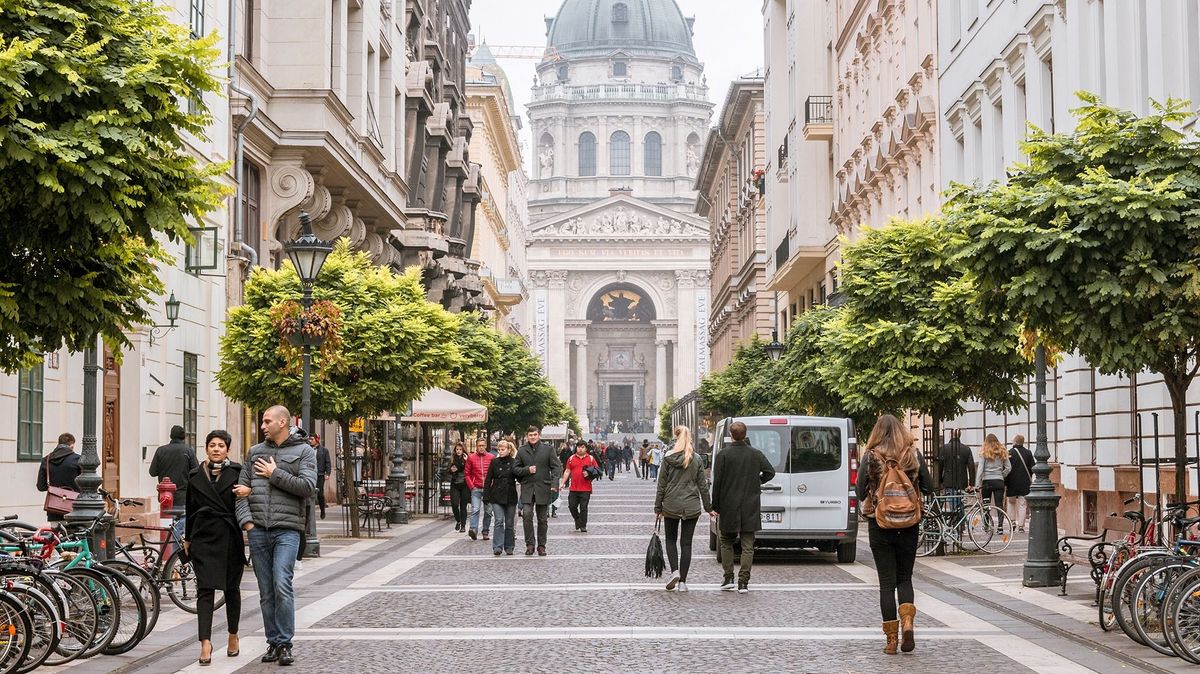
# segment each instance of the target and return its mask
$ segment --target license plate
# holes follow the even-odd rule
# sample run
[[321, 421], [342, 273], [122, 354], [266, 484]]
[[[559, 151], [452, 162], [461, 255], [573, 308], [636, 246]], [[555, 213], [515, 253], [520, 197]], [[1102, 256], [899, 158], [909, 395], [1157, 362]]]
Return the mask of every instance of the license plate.
[[765, 512], [761, 514], [761, 521], [764, 523], [782, 523], [782, 517], [783, 513], [779, 512]]

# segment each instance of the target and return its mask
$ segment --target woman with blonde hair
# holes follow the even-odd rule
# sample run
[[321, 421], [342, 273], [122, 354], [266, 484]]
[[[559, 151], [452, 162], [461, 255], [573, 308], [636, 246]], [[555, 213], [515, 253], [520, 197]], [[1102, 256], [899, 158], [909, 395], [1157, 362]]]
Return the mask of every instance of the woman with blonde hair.
[[687, 592], [686, 582], [691, 559], [692, 541], [697, 521], [702, 512], [708, 512], [713, 515], [707, 479], [702, 462], [695, 454], [689, 428], [678, 425], [674, 430], [674, 446], [663, 458], [657, 484], [654, 510], [657, 516], [665, 519], [665, 530], [667, 557], [671, 568], [671, 577], [666, 586], [667, 591]]
[[905, 653], [915, 649], [914, 626], [916, 612], [912, 577], [917, 552], [919, 524], [899, 529], [880, 527], [874, 516], [874, 505], [885, 467], [891, 462], [908, 475], [911, 482], [924, 493], [932, 493], [933, 485], [923, 457], [917, 450], [913, 436], [897, 418], [885, 413], [877, 421], [863, 450], [856, 482], [856, 492], [868, 525], [869, 543], [879, 579], [879, 595], [883, 630], [886, 637], [885, 654], [896, 654], [898, 645]]
[[515, 519], [518, 502], [518, 495], [514, 470], [516, 449], [515, 444], [507, 440], [500, 440], [497, 445], [498, 455], [490, 462], [483, 484], [483, 493], [484, 501], [489, 504], [493, 514], [494, 529], [492, 538], [493, 554], [499, 557], [502, 553], [513, 556], [515, 545]]
[[1005, 480], [1011, 470], [1011, 465], [1008, 451], [995, 434], [987, 434], [981, 449], [981, 460], [978, 465], [976, 473], [976, 483], [979, 487], [981, 499], [985, 503], [990, 500], [991, 504], [1003, 511], [1005, 507]]

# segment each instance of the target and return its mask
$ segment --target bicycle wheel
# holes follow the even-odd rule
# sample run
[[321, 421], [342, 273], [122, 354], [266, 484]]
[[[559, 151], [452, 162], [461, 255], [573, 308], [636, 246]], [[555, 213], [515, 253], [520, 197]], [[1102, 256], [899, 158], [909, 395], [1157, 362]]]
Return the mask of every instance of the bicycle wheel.
[[73, 575], [59, 571], [53, 571], [46, 574], [65, 597], [65, 607], [63, 622], [63, 632], [54, 654], [47, 658], [44, 664], [51, 666], [64, 665], [79, 658], [96, 637], [99, 617], [96, 602], [86, 583]]
[[31, 624], [29, 651], [24, 659], [14, 671], [18, 674], [29, 672], [38, 667], [55, 652], [61, 637], [60, 622], [58, 611], [52, 599], [34, 586], [21, 583], [8, 583], [4, 589], [24, 605]]
[[[163, 581], [167, 587], [168, 596], [176, 606], [190, 613], [197, 613], [197, 590], [195, 574], [190, 563], [183, 561], [178, 551], [172, 553], [163, 569]], [[214, 600], [214, 609], [222, 607], [225, 602], [224, 594], [218, 591]]]
[[106, 575], [112, 583], [120, 609], [119, 627], [112, 641], [102, 652], [107, 655], [117, 655], [127, 652], [136, 646], [145, 635], [145, 630], [148, 620], [147, 612], [138, 587], [120, 572], [98, 564], [93, 568]]
[[1103, 631], [1111, 631], [1116, 625], [1116, 618], [1113, 610], [1112, 587], [1119, 569], [1130, 558], [1130, 549], [1124, 544], [1117, 544], [1105, 565], [1104, 572], [1098, 589], [1097, 600], [1099, 624]]
[[1011, 521], [1003, 510], [995, 506], [978, 507], [970, 513], [968, 521], [968, 532], [972, 542], [979, 550], [989, 554], [993, 554], [1004, 551], [1011, 543], [1013, 536], [1013, 526]]
[[934, 517], [923, 517], [918, 526], [918, 541], [917, 556], [924, 557], [929, 555], [936, 551], [943, 538], [943, 524], [940, 518]]
[[64, 571], [68, 574], [83, 582], [96, 605], [97, 611], [97, 626], [94, 637], [78, 657], [82, 659], [93, 657], [109, 646], [115, 637], [120, 626], [120, 616], [121, 606], [114, 588], [107, 575], [95, 570], [81, 567]]
[[1133, 592], [1130, 612], [1133, 625], [1143, 643], [1156, 651], [1165, 655], [1175, 655], [1163, 633], [1161, 618], [1161, 605], [1171, 584], [1185, 571], [1195, 567], [1195, 563], [1179, 560], [1157, 566], [1142, 576]]
[[991, 540], [993, 536], [993, 529], [985, 518], [985, 508], [975, 505], [968, 510], [965, 515], [965, 526], [967, 537], [975, 548], [979, 551], [984, 551], [987, 546], [991, 544]]
[[1126, 564], [1114, 582], [1113, 589], [1113, 610], [1116, 623], [1129, 638], [1142, 645], [1146, 645], [1142, 638], [1133, 625], [1132, 612], [1133, 593], [1141, 577], [1155, 567], [1174, 559], [1173, 555], [1153, 555], [1137, 558]]
[[1174, 654], [1188, 661], [1200, 664], [1200, 567], [1196, 567], [1179, 575], [1169, 589], [1161, 607], [1161, 617], [1165, 637]]
[[147, 622], [143, 638], [151, 633], [156, 625], [160, 614], [161, 604], [158, 586], [148, 573], [137, 565], [123, 560], [105, 560], [102, 565], [120, 572], [136, 586], [143, 601], [147, 615]]
[[0, 674], [15, 673], [28, 656], [31, 644], [32, 625], [26, 609], [18, 599], [8, 592], [0, 590]]

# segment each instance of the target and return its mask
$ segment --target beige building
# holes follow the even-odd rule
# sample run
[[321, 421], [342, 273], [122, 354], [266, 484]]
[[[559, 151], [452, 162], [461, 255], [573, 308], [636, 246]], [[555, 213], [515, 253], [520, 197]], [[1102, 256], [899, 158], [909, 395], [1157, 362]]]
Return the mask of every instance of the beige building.
[[766, 282], [766, 203], [772, 195], [764, 195], [765, 172], [764, 83], [760, 73], [732, 81], [716, 126], [709, 132], [696, 183], [699, 194], [696, 206], [697, 214], [709, 221], [712, 306], [710, 310], [707, 342], [710, 353], [710, 367], [720, 371], [729, 363], [739, 344], [756, 335], [770, 341], [773, 328], [774, 297], [763, 289]]
[[479, 271], [484, 293], [479, 304], [490, 312], [498, 328], [516, 334], [523, 333], [523, 312], [513, 310], [529, 298], [529, 283], [525, 251], [528, 234], [527, 177], [524, 169], [521, 145], [516, 132], [521, 128], [521, 119], [513, 106], [513, 98], [508, 78], [485, 43], [481, 44], [467, 63], [466, 79], [467, 109], [473, 125], [470, 153], [479, 163], [481, 201], [477, 209], [474, 235], [468, 255], [482, 264]]

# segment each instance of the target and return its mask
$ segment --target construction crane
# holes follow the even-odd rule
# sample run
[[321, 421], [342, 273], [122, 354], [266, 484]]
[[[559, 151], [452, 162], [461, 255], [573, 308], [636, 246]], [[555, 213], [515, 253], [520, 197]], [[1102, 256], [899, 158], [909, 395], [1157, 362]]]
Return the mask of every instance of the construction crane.
[[489, 44], [485, 42], [472, 48], [469, 57], [473, 57], [476, 51], [482, 47], [486, 47], [496, 59], [514, 59], [548, 61], [556, 61], [561, 60], [554, 46], [497, 45]]

